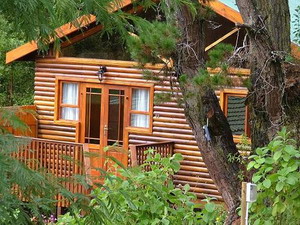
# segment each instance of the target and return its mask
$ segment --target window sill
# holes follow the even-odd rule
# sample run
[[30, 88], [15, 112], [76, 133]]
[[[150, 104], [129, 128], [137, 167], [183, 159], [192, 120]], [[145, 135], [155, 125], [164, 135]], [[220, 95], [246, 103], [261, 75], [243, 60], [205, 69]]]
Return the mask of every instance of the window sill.
[[152, 134], [152, 128], [145, 128], [131, 127], [127, 127], [126, 129], [128, 132], [142, 134]]
[[77, 126], [79, 123], [79, 121], [67, 120], [54, 120], [54, 123], [58, 125], [66, 125]]

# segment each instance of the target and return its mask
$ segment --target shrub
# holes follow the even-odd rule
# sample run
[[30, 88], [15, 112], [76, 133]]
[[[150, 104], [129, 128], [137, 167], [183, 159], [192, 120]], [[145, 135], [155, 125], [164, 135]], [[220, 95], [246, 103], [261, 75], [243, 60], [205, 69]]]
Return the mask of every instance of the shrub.
[[299, 148], [296, 147], [296, 141], [289, 138], [289, 134], [284, 128], [266, 147], [258, 148], [255, 155], [250, 156], [251, 161], [248, 165], [248, 170], [253, 169], [256, 171], [252, 177], [252, 181], [257, 184], [258, 190], [259, 192], [257, 201], [250, 208], [252, 213], [251, 220], [251, 224], [281, 224], [300, 224], [300, 174], [299, 170], [300, 166], [300, 153]]
[[[93, 199], [91, 200], [89, 210], [83, 218], [80, 218], [79, 214], [73, 214], [73, 218], [68, 214], [58, 219], [59, 224], [65, 220], [72, 221], [76, 224], [120, 224], [124, 225], [135, 224], [170, 224], [174, 225], [191, 224], [221, 224], [225, 216], [222, 213], [221, 206], [218, 206], [208, 200], [207, 203], [202, 211], [196, 210], [197, 205], [192, 201], [197, 198], [194, 194], [189, 192], [190, 187], [187, 185], [180, 187], [176, 187], [170, 178], [173, 174], [179, 170], [180, 166], [179, 162], [182, 158], [181, 154], [176, 154], [169, 158], [161, 158], [160, 154], [155, 154], [150, 150], [145, 164], [141, 166], [133, 168], [123, 168], [119, 171], [121, 176], [120, 177], [105, 173], [106, 178], [104, 184], [94, 190], [91, 195]], [[151, 170], [149, 171], [144, 170], [145, 166], [150, 166]]]

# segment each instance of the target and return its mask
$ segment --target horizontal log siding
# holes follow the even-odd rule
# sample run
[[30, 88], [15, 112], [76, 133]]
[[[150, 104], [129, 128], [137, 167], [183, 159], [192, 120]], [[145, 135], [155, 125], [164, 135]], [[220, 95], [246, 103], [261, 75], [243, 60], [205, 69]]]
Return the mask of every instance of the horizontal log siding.
[[[176, 98], [172, 98], [172, 101], [154, 105], [153, 122], [153, 134], [145, 134], [129, 133], [129, 144], [138, 144], [161, 141], [174, 141], [174, 152], [183, 154], [184, 159], [181, 163], [181, 169], [174, 177], [175, 184], [182, 185], [188, 183], [199, 198], [203, 198], [207, 195], [215, 197], [219, 200], [222, 200], [212, 180], [204, 163], [191, 130], [185, 119], [183, 107], [177, 107]], [[58, 125], [53, 122], [54, 117], [55, 79], [56, 76], [65, 77], [75, 77], [79, 79], [84, 78], [93, 79], [97, 79], [96, 74], [100, 65], [91, 65], [87, 63], [64, 61], [62, 57], [57, 60], [53, 59], [39, 59], [36, 64], [35, 89], [35, 102], [39, 116], [39, 122], [38, 137], [42, 138], [66, 141], [75, 141], [76, 133], [75, 127]], [[140, 70], [135, 68], [121, 67], [116, 66], [116, 60], [111, 66], [107, 63], [107, 71], [105, 74], [105, 80], [115, 81], [130, 82], [136, 85], [139, 82], [152, 82], [143, 80], [143, 76]], [[159, 93], [170, 91], [170, 82], [166, 80], [163, 82], [155, 85], [154, 92]], [[158, 74], [159, 70], [152, 70]], [[218, 96], [220, 91], [217, 91]]]

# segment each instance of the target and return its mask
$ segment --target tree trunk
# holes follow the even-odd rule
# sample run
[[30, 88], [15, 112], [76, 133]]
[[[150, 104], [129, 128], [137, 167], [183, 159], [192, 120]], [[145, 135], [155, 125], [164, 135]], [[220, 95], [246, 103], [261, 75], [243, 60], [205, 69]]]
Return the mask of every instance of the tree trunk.
[[[192, 129], [203, 159], [207, 167], [209, 172], [224, 200], [229, 212], [226, 223], [230, 224], [238, 218], [236, 210], [240, 203], [240, 188], [241, 182], [238, 177], [240, 170], [238, 161], [229, 161], [229, 156], [238, 156], [239, 153], [233, 140], [232, 132], [225, 116], [221, 109], [216, 95], [214, 91], [211, 87], [204, 85], [199, 85], [194, 82], [194, 78], [199, 76], [199, 69], [206, 69], [204, 63], [205, 36], [204, 31], [204, 20], [198, 17], [194, 18], [192, 14], [187, 6], [181, 6], [176, 13], [176, 24], [181, 34], [181, 39], [178, 44], [178, 48], [176, 64], [177, 71], [176, 72], [182, 76], [186, 76], [186, 81], [179, 82], [182, 91], [186, 118], [189, 124]], [[202, 127], [207, 124], [207, 120], [211, 138], [210, 141], [206, 138]], [[199, 2], [195, 0], [195, 4]], [[204, 10], [203, 8], [198, 10]]]
[[252, 149], [268, 144], [285, 122], [285, 105], [284, 101], [285, 83], [285, 74], [283, 64], [285, 58], [290, 51], [290, 17], [288, 4], [288, 0], [236, 0], [236, 1], [245, 24], [241, 26], [246, 28], [250, 44], [250, 51], [251, 87], [249, 91], [249, 103], [251, 115], [251, 129]]

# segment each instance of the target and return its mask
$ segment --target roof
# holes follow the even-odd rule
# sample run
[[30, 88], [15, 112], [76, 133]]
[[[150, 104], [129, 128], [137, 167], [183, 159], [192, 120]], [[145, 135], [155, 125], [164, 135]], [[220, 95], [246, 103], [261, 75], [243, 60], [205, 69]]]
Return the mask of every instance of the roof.
[[[288, 0], [290, 12], [291, 19], [291, 37], [292, 40], [295, 39], [295, 34], [294, 32], [296, 28], [296, 23], [293, 23], [292, 21], [295, 21], [296, 19], [296, 13], [297, 15], [296, 9], [299, 4], [299, 0]], [[219, 0], [222, 2], [232, 8], [238, 11], [238, 8], [236, 4], [236, 0]]]
[[[243, 23], [242, 17], [239, 12], [223, 3], [217, 0], [208, 2], [209, 5], [216, 13], [234, 23]], [[25, 44], [10, 51], [6, 53], [6, 62], [7, 64], [17, 60], [19, 60], [37, 51], [38, 50], [38, 46], [36, 41], [32, 41]], [[88, 16], [90, 17], [84, 16], [77, 19], [82, 22], [80, 27], [76, 27], [71, 23], [66, 24], [56, 29], [57, 35], [60, 38], [67, 36], [73, 33], [78, 31], [82, 28], [90, 25], [96, 22], [96, 17], [92, 15]], [[300, 52], [297, 45], [292, 43], [292, 53], [295, 57], [300, 58]], [[122, 3], [121, 8], [124, 8], [132, 4], [131, 0], [123, 0]], [[117, 8], [114, 10], [118, 10]]]

